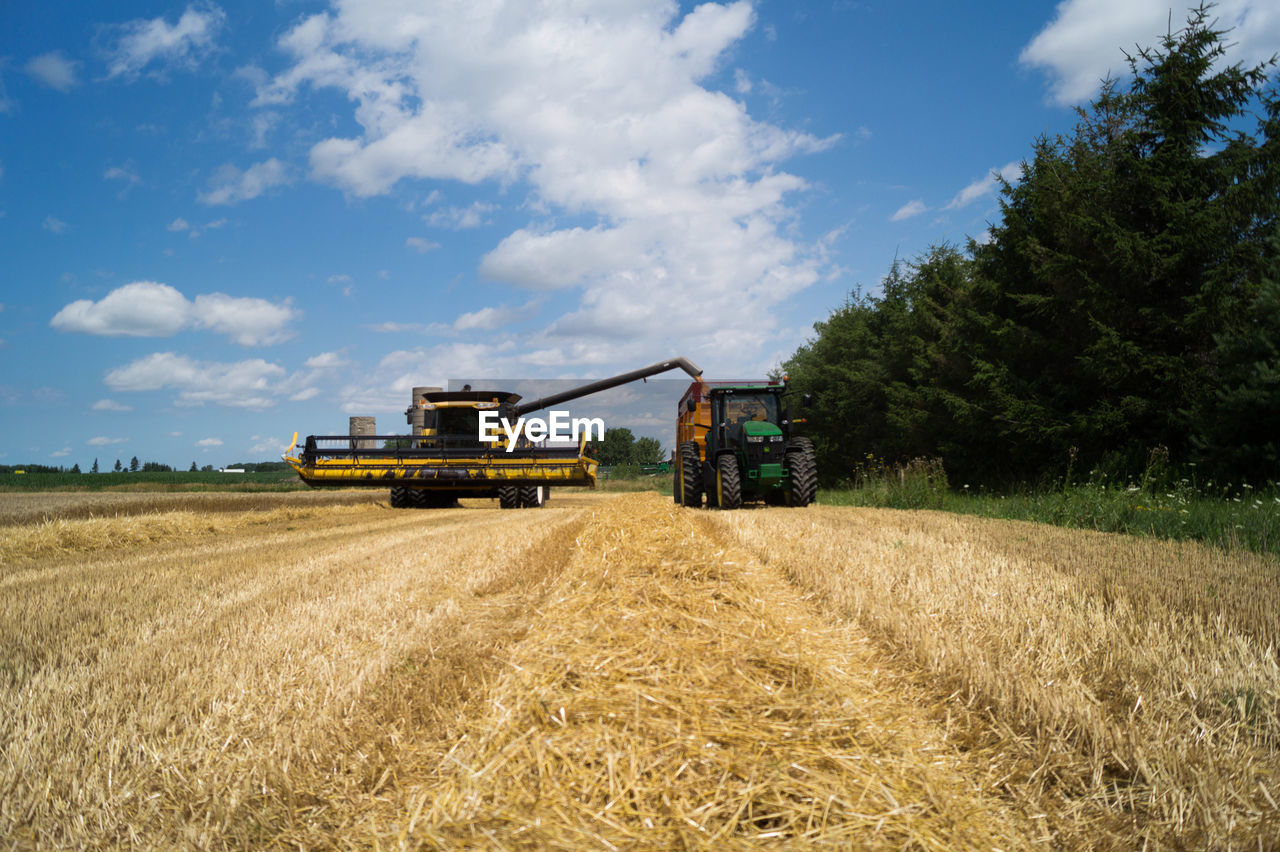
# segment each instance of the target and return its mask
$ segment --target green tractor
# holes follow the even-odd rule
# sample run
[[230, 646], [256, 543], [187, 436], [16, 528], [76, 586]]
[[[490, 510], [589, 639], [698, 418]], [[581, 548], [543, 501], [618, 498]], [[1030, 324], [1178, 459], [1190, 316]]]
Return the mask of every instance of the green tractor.
[[808, 506], [816, 496], [817, 470], [812, 441], [794, 434], [794, 426], [805, 421], [792, 419], [784, 404], [785, 384], [780, 382], [756, 383], [705, 382], [699, 379], [693, 382], [681, 400], [678, 414], [676, 455], [673, 476], [673, 500], [680, 505], [700, 507], [705, 493], [708, 506], [734, 510], [747, 501], [762, 501], [771, 505]]

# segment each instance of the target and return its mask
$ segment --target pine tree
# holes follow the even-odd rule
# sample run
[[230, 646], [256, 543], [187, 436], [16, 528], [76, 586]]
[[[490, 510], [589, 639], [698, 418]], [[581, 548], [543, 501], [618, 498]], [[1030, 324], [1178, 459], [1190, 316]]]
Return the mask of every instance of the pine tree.
[[[993, 282], [981, 311], [986, 317], [974, 387], [993, 412], [995, 426], [1028, 473], [1047, 470], [1076, 446], [1095, 463], [1104, 453], [1141, 460], [1148, 448], [1162, 443], [1182, 458], [1188, 450], [1189, 414], [1213, 395], [1215, 338], [1244, 313], [1268, 254], [1259, 228], [1274, 222], [1279, 209], [1280, 141], [1275, 100], [1262, 91], [1266, 68], [1221, 67], [1223, 33], [1213, 30], [1204, 7], [1192, 12], [1185, 29], [1162, 38], [1159, 49], [1143, 50], [1131, 59], [1132, 82], [1125, 92], [1112, 80], [1081, 119], [1072, 138], [1040, 139], [1019, 185], [1003, 187], [1002, 222], [991, 229], [991, 242], [975, 249], [980, 276]], [[1262, 143], [1229, 129], [1248, 119], [1251, 103], [1262, 102], [1267, 114], [1258, 119]]]
[[98, 460], [99, 459], [95, 458], [91, 469], [91, 473], [95, 474], [99, 473], [99, 467]]
[[118, 473], [122, 471], [122, 465], [120, 460], [116, 458], [114, 468], [114, 472]]
[[129, 467], [130, 472], [137, 472], [140, 467], [140, 463], [138, 458], [135, 455], [131, 460]]
[[196, 462], [193, 460], [189, 469], [189, 472], [197, 472], [198, 468]]

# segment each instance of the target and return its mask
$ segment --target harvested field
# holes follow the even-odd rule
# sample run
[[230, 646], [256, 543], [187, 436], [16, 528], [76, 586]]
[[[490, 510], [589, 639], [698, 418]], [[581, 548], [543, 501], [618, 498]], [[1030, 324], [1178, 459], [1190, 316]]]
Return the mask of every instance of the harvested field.
[[[1280, 564], [1181, 545], [939, 514], [826, 508], [696, 512], [647, 494], [565, 494], [541, 510], [503, 512], [480, 500], [454, 510], [394, 511], [374, 499], [348, 505], [294, 502], [202, 513], [186, 505], [116, 518], [29, 515], [0, 529], [0, 835], [9, 846], [652, 848], [848, 847], [946, 849], [1198, 847], [1265, 848], [1280, 844], [1280, 680], [1276, 644]], [[38, 528], [62, 523], [59, 548], [38, 547]]]

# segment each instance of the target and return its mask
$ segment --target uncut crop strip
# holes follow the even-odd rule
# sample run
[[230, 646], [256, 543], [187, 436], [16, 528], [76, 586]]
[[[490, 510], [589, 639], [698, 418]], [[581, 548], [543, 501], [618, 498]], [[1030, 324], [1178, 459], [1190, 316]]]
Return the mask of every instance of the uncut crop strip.
[[498, 647], [520, 633], [527, 601], [565, 560], [582, 512], [566, 501], [535, 516], [489, 510], [321, 512], [322, 517], [283, 520], [207, 540], [168, 539], [137, 548], [46, 559], [0, 570], [0, 755], [0, 838], [19, 847], [334, 845], [368, 804], [445, 752], [466, 695], [482, 687]]
[[1280, 845], [1280, 687], [1276, 639], [1280, 617], [1280, 561], [1200, 546], [926, 512], [813, 508], [800, 519], [777, 512], [741, 512], [713, 516], [716, 524], [813, 594], [815, 605], [871, 630], [884, 647], [933, 674], [943, 692], [954, 690], [992, 713], [988, 730], [970, 734], [1002, 745], [1011, 792], [1044, 813], [1061, 845], [1137, 849], [1145, 843], [1202, 848], [1273, 848]]
[[210, 492], [198, 493], [136, 492], [60, 492], [0, 493], [0, 527], [89, 518], [117, 518], [177, 511], [216, 513], [308, 508], [336, 505], [387, 503], [387, 494], [379, 490], [339, 490], [263, 493]]
[[911, 683], [886, 671], [860, 631], [826, 624], [779, 575], [720, 539], [704, 518], [651, 493], [617, 498], [594, 511], [577, 539], [573, 559], [550, 590], [526, 636], [507, 651], [507, 672], [491, 686], [439, 776], [402, 788], [386, 809], [369, 816], [370, 836], [349, 836], [352, 845], [515, 848], [758, 848], [762, 846], [951, 849], [1023, 848], [1038, 837], [1039, 828], [992, 793], [998, 779], [986, 774], [990, 755], [950, 748], [940, 714]]

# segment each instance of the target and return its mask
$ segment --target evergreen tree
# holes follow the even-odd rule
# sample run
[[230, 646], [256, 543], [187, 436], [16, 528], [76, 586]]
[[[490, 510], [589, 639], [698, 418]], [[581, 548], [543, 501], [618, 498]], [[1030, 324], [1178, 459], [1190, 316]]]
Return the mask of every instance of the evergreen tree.
[[76, 474], [81, 474], [82, 472], [79, 467], [78, 463], [74, 463], [72, 468], [70, 472]]
[[138, 472], [140, 465], [139, 459], [135, 456], [130, 460], [129, 468], [130, 472]]
[[[1225, 46], [1203, 7], [1193, 12], [1184, 31], [1164, 36], [1158, 49], [1144, 50], [1130, 60], [1134, 79], [1126, 92], [1110, 81], [1088, 112], [1082, 110], [1073, 138], [1041, 139], [1019, 185], [1002, 187], [1002, 222], [991, 229], [991, 242], [974, 248], [980, 277], [992, 282], [978, 311], [984, 318], [973, 389], [1025, 475], [1051, 468], [1077, 446], [1088, 463], [1107, 453], [1139, 460], [1151, 446], [1163, 444], [1183, 458], [1188, 448], [1188, 414], [1213, 396], [1215, 338], [1244, 313], [1268, 254], [1258, 229], [1276, 221], [1279, 146], [1276, 99], [1262, 91], [1266, 68], [1219, 67]], [[1267, 114], [1258, 120], [1262, 143], [1230, 129], [1246, 119], [1256, 98]]]
[[123, 468], [119, 459], [115, 459], [114, 472], [118, 473], [122, 471]]
[[[1264, 279], [1245, 314], [1246, 320], [1240, 329], [1217, 336], [1216, 357], [1222, 380], [1212, 401], [1202, 409], [1193, 442], [1201, 457], [1213, 471], [1234, 479], [1262, 483], [1268, 480], [1280, 481], [1280, 259]], [[1272, 244], [1280, 258], [1280, 235]]]
[[197, 472], [198, 468], [196, 462], [193, 460], [189, 469], [189, 472]]
[[91, 473], [95, 474], [99, 473], [99, 467], [98, 460], [99, 459], [95, 458], [91, 469]]

